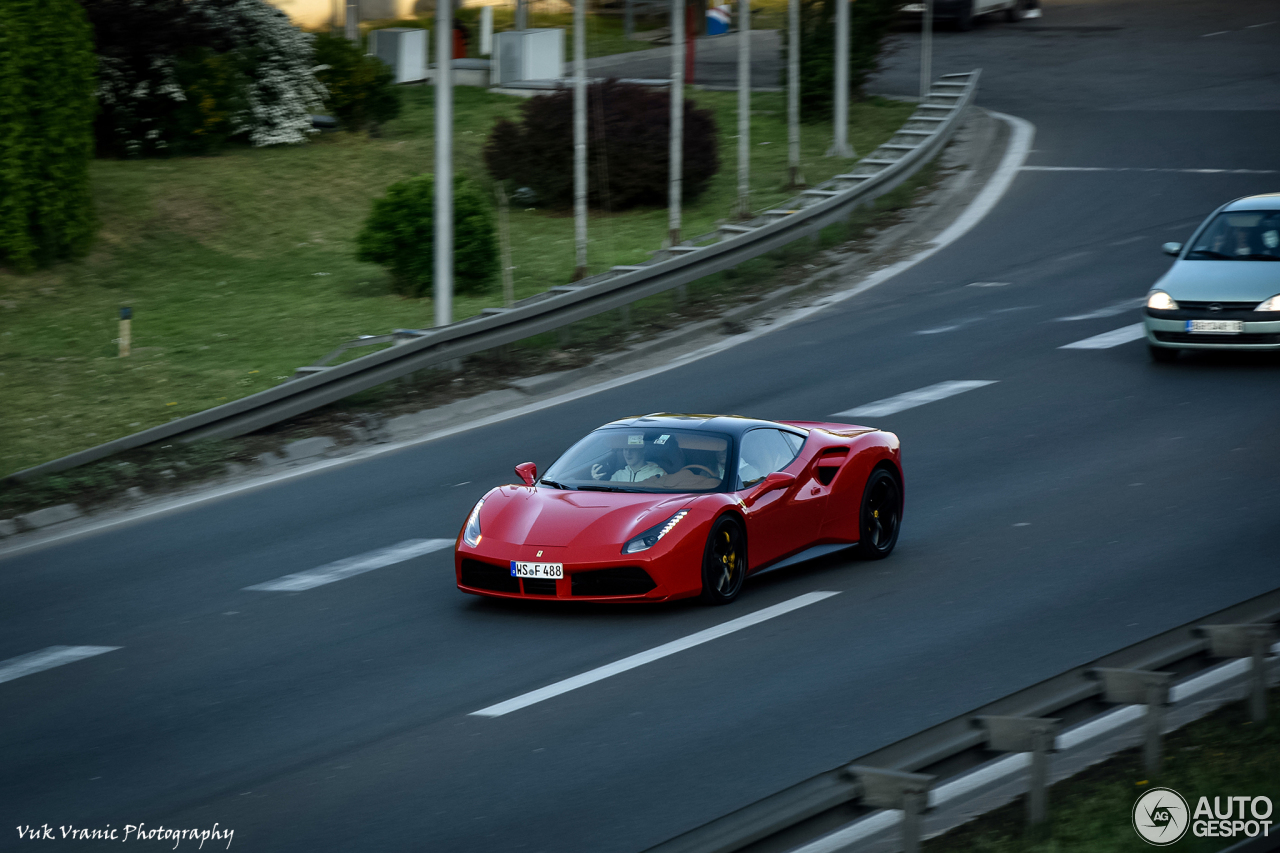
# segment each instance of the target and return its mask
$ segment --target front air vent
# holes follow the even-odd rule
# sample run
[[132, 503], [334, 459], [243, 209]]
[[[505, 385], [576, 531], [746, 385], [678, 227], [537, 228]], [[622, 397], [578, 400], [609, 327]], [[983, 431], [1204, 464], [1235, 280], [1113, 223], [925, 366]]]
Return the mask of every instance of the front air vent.
[[556, 579], [534, 578], [523, 578], [523, 590], [526, 595], [550, 596], [554, 597], [556, 594]]
[[519, 579], [512, 576], [509, 566], [499, 566], [464, 557], [461, 567], [461, 585], [469, 587], [507, 593], [520, 594]]
[[572, 577], [572, 595], [593, 597], [642, 595], [655, 588], [656, 584], [644, 570], [638, 567], [616, 567], [604, 569], [574, 573]]

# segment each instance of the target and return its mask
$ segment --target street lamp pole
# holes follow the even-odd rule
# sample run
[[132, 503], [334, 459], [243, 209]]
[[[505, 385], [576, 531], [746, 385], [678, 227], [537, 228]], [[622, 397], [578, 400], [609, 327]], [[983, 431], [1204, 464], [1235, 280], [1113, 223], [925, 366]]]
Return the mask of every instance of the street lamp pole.
[[452, 0], [437, 0], [435, 23], [436, 32], [435, 119], [434, 231], [434, 308], [436, 327], [452, 323], [453, 271], [453, 195], [452, 142], [453, 124], [452, 107]]
[[576, 0], [574, 11], [574, 65], [575, 69], [573, 130], [574, 134], [574, 195], [576, 260], [573, 281], [587, 277], [587, 117], [586, 113], [587, 97], [585, 55], [585, 0]]
[[672, 39], [670, 97], [669, 186], [669, 220], [668, 239], [671, 246], [679, 245], [681, 237], [683, 111], [685, 18], [685, 0], [671, 0], [671, 25]]
[[835, 59], [834, 140], [827, 152], [827, 156], [851, 158], [856, 154], [848, 142], [849, 65], [850, 16], [849, 11], [849, 0], [836, 0], [837, 13], [836, 18], [836, 52]]

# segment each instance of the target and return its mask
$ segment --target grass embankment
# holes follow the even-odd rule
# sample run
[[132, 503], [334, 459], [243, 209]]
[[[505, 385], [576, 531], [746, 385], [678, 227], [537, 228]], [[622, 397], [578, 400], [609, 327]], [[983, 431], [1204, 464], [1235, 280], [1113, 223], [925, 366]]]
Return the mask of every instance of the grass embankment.
[[[378, 138], [342, 133], [326, 135], [300, 147], [234, 150], [217, 157], [138, 161], [99, 160], [92, 165], [93, 192], [101, 227], [95, 250], [86, 260], [27, 276], [0, 270], [0, 471], [3, 475], [273, 386], [343, 341], [396, 329], [431, 326], [433, 301], [396, 296], [383, 269], [355, 261], [354, 239], [373, 201], [392, 182], [432, 168], [432, 91], [417, 87], [404, 89], [405, 110]], [[511, 215], [517, 298], [569, 280], [573, 269], [572, 219], [563, 212], [516, 208]], [[596, 271], [645, 259], [661, 243], [667, 225], [664, 208], [591, 218], [590, 266]], [[785, 111], [781, 95], [765, 93], [753, 98], [753, 201], [762, 208], [789, 195], [780, 187], [785, 168]], [[721, 131], [721, 172], [701, 199], [686, 210], [687, 234], [708, 230], [733, 209], [734, 185], [733, 93], [690, 92], [690, 97], [715, 111]], [[521, 100], [460, 87], [456, 95], [457, 169], [484, 183], [481, 146], [496, 117], [515, 115]], [[876, 100], [854, 106], [853, 142], [862, 152], [884, 140], [911, 113], [911, 105]], [[811, 181], [829, 176], [848, 163], [823, 157], [828, 130], [815, 125], [803, 128], [804, 171]], [[133, 307], [133, 356], [116, 358], [118, 308]], [[457, 298], [454, 317], [467, 317], [501, 301], [496, 284], [488, 295]]]
[[[1157, 778], [1143, 773], [1140, 749], [1131, 749], [1050, 788], [1050, 821], [1043, 837], [1029, 838], [1025, 829], [1025, 804], [1021, 799], [924, 844], [925, 853], [1139, 853], [1153, 849], [1131, 827], [1131, 809], [1143, 791], [1154, 786], [1173, 788], [1186, 799], [1193, 813], [1201, 795], [1210, 798], [1236, 796], [1268, 796], [1274, 805], [1280, 805], [1280, 689], [1270, 694], [1270, 718], [1264, 726], [1250, 723], [1244, 703], [1232, 704], [1165, 737], [1163, 771]], [[1199, 838], [1190, 831], [1170, 848], [1185, 853], [1216, 853], [1246, 838], [1242, 835], [1232, 838]], [[1280, 837], [1280, 815], [1272, 814], [1271, 837]]]

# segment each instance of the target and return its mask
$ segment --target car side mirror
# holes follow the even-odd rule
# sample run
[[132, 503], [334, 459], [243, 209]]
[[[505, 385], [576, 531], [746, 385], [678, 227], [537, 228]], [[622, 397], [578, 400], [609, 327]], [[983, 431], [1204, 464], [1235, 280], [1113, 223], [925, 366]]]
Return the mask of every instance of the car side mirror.
[[515, 466], [515, 472], [517, 475], [526, 486], [534, 486], [537, 478], [537, 471], [535, 463], [531, 462], [527, 462]]
[[765, 495], [776, 490], [788, 488], [796, 479], [795, 475], [783, 472], [773, 472], [765, 477], [763, 481], [759, 483], [744, 502], [749, 506]]
[[1162, 245], [1162, 251], [1166, 254], [1176, 256], [1180, 253], [1183, 247], [1183, 244], [1176, 242], [1167, 242]]

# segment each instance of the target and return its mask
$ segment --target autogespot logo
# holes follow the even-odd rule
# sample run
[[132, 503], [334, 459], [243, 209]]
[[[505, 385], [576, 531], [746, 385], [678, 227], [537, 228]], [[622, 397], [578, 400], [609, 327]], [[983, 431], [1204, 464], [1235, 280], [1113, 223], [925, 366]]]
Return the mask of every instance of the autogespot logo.
[[1133, 805], [1132, 822], [1135, 830], [1144, 841], [1157, 846], [1171, 845], [1181, 839], [1187, 831], [1189, 824], [1188, 806], [1183, 797], [1171, 788], [1156, 787], [1144, 792]]

